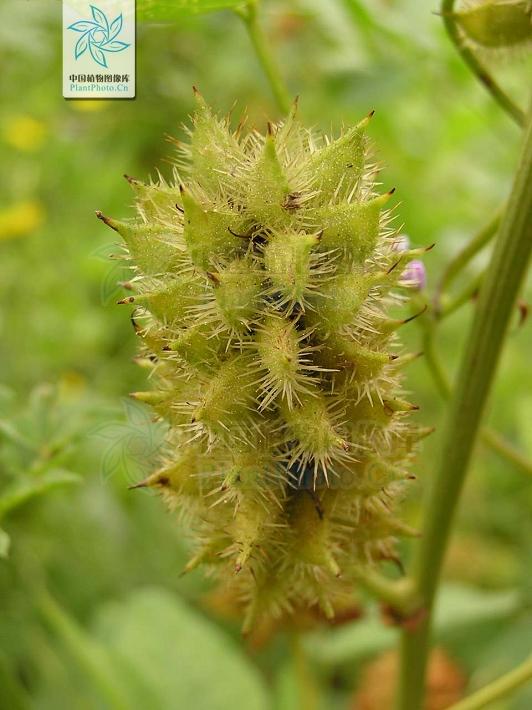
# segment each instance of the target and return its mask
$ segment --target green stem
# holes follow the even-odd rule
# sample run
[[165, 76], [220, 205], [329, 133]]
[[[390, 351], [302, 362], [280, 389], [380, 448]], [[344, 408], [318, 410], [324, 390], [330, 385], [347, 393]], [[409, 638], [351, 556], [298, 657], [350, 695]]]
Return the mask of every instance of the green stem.
[[525, 274], [532, 249], [532, 122], [529, 119], [520, 164], [516, 175], [507, 209], [502, 220], [495, 247], [478, 302], [476, 315], [466, 346], [450, 406], [449, 417], [440, 461], [425, 510], [423, 532], [413, 568], [413, 577], [417, 591], [424, 604], [426, 615], [415, 629], [403, 630], [401, 645], [401, 664], [399, 706], [400, 710], [419, 710], [423, 703], [425, 670], [428, 656], [432, 611], [444, 557], [456, 509], [485, 407], [519, 290]]
[[441, 319], [448, 317], [472, 299], [478, 292], [481, 286], [485, 274], [484, 272], [480, 272], [470, 280], [470, 282], [456, 295], [452, 299], [444, 300], [440, 303], [438, 317]]
[[481, 433], [482, 440], [486, 444], [494, 451], [498, 453], [501, 457], [509, 461], [517, 468], [528, 475], [532, 476], [532, 462], [525, 456], [521, 452], [517, 450], [510, 444], [497, 432], [489, 428], [485, 427]]
[[445, 269], [437, 287], [434, 301], [436, 314], [439, 310], [438, 306], [440, 296], [443, 292], [456, 277], [470, 262], [494, 236], [500, 224], [501, 219], [504, 209], [500, 209], [488, 223], [453, 257]]
[[[430, 316], [430, 312], [417, 320], [423, 329], [423, 351], [427, 365], [441, 397], [446, 401], [450, 398], [452, 390], [450, 379], [438, 356], [435, 344], [436, 323]], [[481, 429], [480, 435], [484, 444], [518, 469], [528, 475], [532, 475], [532, 462], [494, 430], [486, 426]]]
[[262, 30], [258, 21], [257, 0], [253, 0], [247, 4], [244, 9], [236, 9], [235, 12], [241, 17], [245, 24], [251, 41], [256, 53], [257, 57], [267, 79], [279, 109], [282, 113], [286, 114], [290, 111], [291, 103], [291, 98], [283, 80], [278, 67], [270, 50], [270, 46]]
[[462, 58], [469, 68], [506, 113], [520, 126], [524, 126], [525, 122], [525, 114], [503, 90], [479, 61], [473, 51], [465, 45], [453, 17], [455, 0], [442, 0], [441, 7], [441, 12], [443, 21], [448, 34]]
[[315, 679], [315, 675], [309, 665], [308, 659], [299, 633], [294, 632], [291, 637], [291, 647], [294, 666], [299, 694], [299, 707], [309, 710], [317, 710], [319, 703], [319, 691]]
[[440, 361], [435, 346], [435, 324], [431, 316], [429, 315], [423, 318], [424, 322], [421, 324], [423, 328], [423, 352], [427, 365], [442, 398], [446, 399], [450, 396], [451, 388], [451, 384], [449, 378]]
[[407, 616], [411, 614], [419, 608], [419, 601], [415, 594], [415, 590], [409, 579], [405, 578], [398, 580], [391, 580], [376, 571], [366, 568], [357, 572], [357, 579], [361, 586], [382, 602], [388, 605], [400, 614]]
[[450, 710], [479, 710], [504, 697], [511, 693], [532, 679], [532, 655], [529, 658], [516, 668], [476, 692], [469, 697], [451, 706]]

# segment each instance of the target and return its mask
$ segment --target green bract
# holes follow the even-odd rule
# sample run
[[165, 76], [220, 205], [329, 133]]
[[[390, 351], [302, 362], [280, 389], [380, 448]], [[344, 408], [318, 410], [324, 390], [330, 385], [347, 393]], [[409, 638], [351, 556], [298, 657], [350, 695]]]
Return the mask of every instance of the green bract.
[[140, 485], [159, 489], [181, 518], [195, 550], [187, 570], [201, 563], [224, 583], [246, 611], [244, 628], [249, 629], [257, 616], [279, 615], [302, 605], [318, 605], [331, 617], [337, 600], [349, 597], [361, 568], [394, 557], [394, 534], [409, 530], [395, 518], [394, 507], [408, 478], [415, 443], [428, 432], [409, 422], [414, 406], [403, 398], [400, 369], [412, 357], [400, 353], [396, 332], [405, 321], [392, 318], [388, 310], [402, 301], [401, 273], [416, 251], [399, 251], [385, 206], [393, 191], [377, 196], [373, 181], [375, 167], [368, 167], [366, 129], [370, 116], [332, 141], [301, 126], [294, 110], [285, 122], [269, 126], [267, 134], [234, 132], [198, 97], [189, 143], [182, 144], [174, 184], [142, 184], [130, 178], [137, 199], [138, 219], [123, 224], [98, 215], [123, 236], [134, 273], [132, 294], [121, 302], [133, 303], [135, 328], [152, 368], [152, 391], [134, 394], [171, 425], [162, 467]]

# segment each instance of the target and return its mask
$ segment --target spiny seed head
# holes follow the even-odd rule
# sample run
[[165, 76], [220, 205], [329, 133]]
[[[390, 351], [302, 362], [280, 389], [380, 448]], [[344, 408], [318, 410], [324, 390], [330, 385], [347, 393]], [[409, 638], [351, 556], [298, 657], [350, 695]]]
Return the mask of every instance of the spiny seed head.
[[140, 485], [157, 489], [179, 514], [195, 548], [187, 571], [202, 563], [231, 589], [235, 601], [245, 608], [245, 627], [249, 630], [258, 616], [271, 617], [318, 605], [329, 618], [334, 612], [335, 600], [347, 598], [361, 567], [394, 557], [395, 535], [407, 532], [393, 512], [407, 480], [416, 444], [427, 432], [409, 421], [416, 407], [403, 398], [400, 368], [413, 357], [398, 351], [397, 329], [405, 320], [389, 314], [390, 308], [402, 305], [415, 278], [405, 277], [407, 265], [424, 251], [399, 240], [385, 207], [393, 191], [380, 195], [375, 192], [375, 167], [369, 162], [366, 132], [369, 116], [334, 141], [301, 126], [294, 110], [282, 124], [269, 124], [267, 134], [231, 132], [228, 120], [219, 119], [196, 92], [197, 106], [187, 144], [179, 143], [174, 180], [144, 184], [129, 178], [136, 196], [138, 218], [123, 223], [98, 215], [123, 237], [133, 273], [126, 302], [136, 306], [132, 320], [141, 343], [141, 362], [149, 362], [154, 391], [134, 393], [171, 426], [161, 468]]

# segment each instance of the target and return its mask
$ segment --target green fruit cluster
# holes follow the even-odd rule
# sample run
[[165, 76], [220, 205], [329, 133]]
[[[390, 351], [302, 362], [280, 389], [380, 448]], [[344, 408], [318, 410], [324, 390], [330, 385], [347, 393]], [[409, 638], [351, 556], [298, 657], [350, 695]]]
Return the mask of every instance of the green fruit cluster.
[[125, 223], [98, 215], [124, 239], [133, 274], [125, 302], [135, 306], [132, 316], [154, 389], [133, 394], [170, 425], [163, 466], [139, 485], [157, 489], [177, 512], [194, 549], [187, 570], [201, 564], [226, 586], [245, 610], [245, 628], [249, 630], [258, 616], [278, 616], [302, 605], [319, 605], [327, 616], [334, 616], [334, 600], [352, 595], [353, 582], [364, 567], [395, 557], [395, 536], [411, 532], [393, 513], [410, 473], [416, 443], [428, 431], [409, 422], [415, 406], [403, 398], [400, 369], [413, 357], [400, 351], [396, 332], [406, 320], [389, 315], [409, 296], [403, 268], [424, 250], [399, 250], [386, 205], [392, 193], [375, 193], [375, 167], [369, 159], [366, 131], [371, 115], [333, 141], [301, 126], [295, 108], [285, 122], [269, 125], [266, 135], [229, 127], [229, 120], [217, 118], [199, 94], [188, 143], [179, 143], [174, 181], [145, 184], [129, 178], [135, 193], [138, 217]]

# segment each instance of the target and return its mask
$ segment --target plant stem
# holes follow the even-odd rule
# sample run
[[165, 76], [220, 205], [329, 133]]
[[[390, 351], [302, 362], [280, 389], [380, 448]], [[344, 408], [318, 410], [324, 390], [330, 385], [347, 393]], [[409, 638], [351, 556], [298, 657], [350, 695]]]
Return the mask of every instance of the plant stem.
[[465, 45], [453, 17], [455, 0], [442, 0], [441, 7], [442, 18], [448, 34], [451, 40], [464, 61], [477, 78], [485, 87], [505, 112], [520, 126], [524, 126], [525, 122], [525, 114], [496, 82], [486, 69], [479, 61], [473, 51]]
[[[439, 358], [435, 344], [436, 322], [430, 316], [430, 312], [417, 320], [423, 331], [423, 351], [427, 365], [441, 397], [445, 400], [450, 399], [452, 388], [449, 377]], [[484, 444], [518, 469], [528, 475], [532, 475], [532, 462], [512, 445], [501, 435], [487, 426], [481, 428], [480, 436]]]
[[451, 527], [488, 396], [490, 391], [516, 299], [527, 268], [532, 247], [532, 121], [528, 120], [520, 165], [517, 171], [507, 209], [502, 220], [494, 250], [478, 302], [476, 315], [465, 349], [451, 403], [443, 449], [425, 510], [423, 532], [414, 562], [413, 577], [416, 589], [424, 604], [426, 615], [414, 630], [403, 630], [401, 645], [401, 664], [399, 706], [400, 710], [420, 710], [424, 694], [424, 679], [429, 647], [432, 610]]
[[419, 608], [419, 601], [415, 594], [415, 590], [409, 579], [405, 578], [398, 580], [392, 580], [380, 574], [379, 572], [367, 568], [358, 571], [357, 579], [360, 584], [364, 588], [380, 601], [388, 605], [400, 614], [407, 616]]
[[430, 314], [423, 318], [423, 323], [419, 323], [423, 326], [423, 351], [425, 359], [436, 385], [442, 398], [446, 399], [450, 396], [451, 386], [449, 378], [440, 361], [435, 346], [435, 324]]
[[491, 239], [495, 234], [500, 225], [503, 209], [500, 209], [486, 225], [452, 258], [445, 269], [437, 287], [434, 300], [436, 315], [439, 311], [438, 307], [440, 296], [445, 289], [467, 265]]
[[315, 681], [315, 677], [309, 665], [308, 659], [299, 632], [294, 632], [291, 637], [291, 648], [295, 672], [297, 680], [299, 695], [299, 706], [308, 710], [317, 710], [319, 703], [319, 691]]
[[280, 111], [285, 114], [289, 112], [291, 104], [291, 98], [283, 80], [280, 71], [270, 50], [270, 47], [258, 21], [257, 0], [253, 0], [248, 2], [245, 8], [235, 11], [243, 20], [256, 53]]
[[532, 462], [510, 444], [497, 432], [489, 428], [485, 427], [481, 433], [482, 440], [486, 444], [494, 451], [502, 457], [513, 464], [517, 468], [528, 475], [532, 476]]
[[453, 705], [449, 710], [479, 710], [489, 705], [499, 699], [506, 696], [532, 679], [532, 655], [526, 661], [511, 671], [476, 692], [469, 697]]
[[468, 284], [459, 293], [449, 300], [444, 300], [440, 303], [438, 317], [443, 319], [449, 316], [468, 302], [478, 293], [485, 275], [485, 272], [480, 272], [472, 278]]

